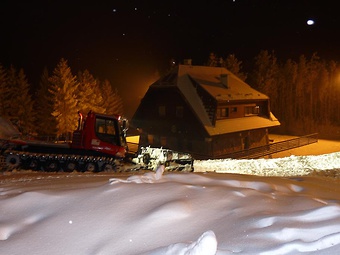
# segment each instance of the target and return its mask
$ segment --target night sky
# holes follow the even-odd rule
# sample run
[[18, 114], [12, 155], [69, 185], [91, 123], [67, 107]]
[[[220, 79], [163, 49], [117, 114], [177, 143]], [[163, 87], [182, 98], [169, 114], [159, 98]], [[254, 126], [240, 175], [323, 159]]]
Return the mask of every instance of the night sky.
[[[17, 69], [23, 68], [31, 85], [37, 83], [45, 66], [52, 71], [62, 57], [67, 59], [74, 74], [79, 70], [87, 69], [97, 78], [110, 80], [113, 85], [118, 88], [125, 101], [125, 105], [132, 104], [128, 99], [133, 92], [141, 98], [147, 87], [157, 76], [156, 71], [166, 69], [171, 58], [181, 62], [187, 58], [191, 58], [194, 65], [200, 65], [206, 62], [211, 51], [224, 58], [229, 54], [233, 54], [246, 65], [262, 50], [274, 50], [278, 58], [284, 60], [288, 58], [296, 59], [302, 54], [309, 56], [315, 51], [322, 58], [340, 61], [340, 24], [339, 9], [336, 5], [337, 1], [277, 0], [218, 0], [174, 1], [152, 0], [148, 1], [136, 0], [109, 1], [105, 0], [90, 1], [23, 1], [5, 1], [0, 2], [1, 49], [0, 54], [0, 63], [7, 67], [12, 63]], [[314, 24], [308, 25], [307, 20], [313, 20]]]

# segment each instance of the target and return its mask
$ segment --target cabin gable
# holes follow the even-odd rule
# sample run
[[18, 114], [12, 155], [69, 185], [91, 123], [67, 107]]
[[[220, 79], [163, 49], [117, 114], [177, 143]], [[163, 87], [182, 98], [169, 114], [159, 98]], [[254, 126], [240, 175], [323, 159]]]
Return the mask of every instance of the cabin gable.
[[270, 111], [269, 104], [269, 97], [255, 90], [230, 72], [226, 68], [180, 65], [150, 86], [132, 119], [132, 124], [139, 129], [141, 146], [160, 146], [180, 151], [192, 153], [197, 158], [221, 158], [231, 152], [269, 144], [268, 129], [281, 124]]

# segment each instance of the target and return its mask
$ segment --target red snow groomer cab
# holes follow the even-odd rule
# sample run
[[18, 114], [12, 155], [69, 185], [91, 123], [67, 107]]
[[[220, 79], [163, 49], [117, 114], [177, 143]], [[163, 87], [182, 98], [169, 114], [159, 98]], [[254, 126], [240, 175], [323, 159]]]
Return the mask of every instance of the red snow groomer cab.
[[73, 133], [72, 139], [71, 148], [91, 151], [95, 151], [101, 154], [105, 154], [119, 158], [125, 158], [127, 151], [126, 137], [126, 133], [128, 126], [128, 122], [119, 115], [108, 115], [95, 113], [91, 111], [86, 115], [88, 116], [84, 119], [82, 113], [78, 112], [79, 116], [78, 127]]

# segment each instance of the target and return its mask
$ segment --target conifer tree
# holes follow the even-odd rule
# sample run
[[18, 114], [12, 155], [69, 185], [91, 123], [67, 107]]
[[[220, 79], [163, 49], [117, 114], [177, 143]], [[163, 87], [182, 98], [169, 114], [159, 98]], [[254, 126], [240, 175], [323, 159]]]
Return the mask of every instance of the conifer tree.
[[302, 122], [308, 122], [307, 120], [307, 116], [309, 116], [309, 112], [307, 106], [307, 94], [309, 89], [309, 85], [306, 81], [306, 77], [308, 76], [308, 62], [305, 56], [303, 54], [299, 57], [297, 74], [296, 87], [296, 97], [295, 112], [295, 116], [298, 121], [302, 120]]
[[7, 71], [0, 63], [0, 116], [7, 117], [8, 117], [9, 113], [10, 105], [10, 100], [9, 91], [8, 80]]
[[270, 92], [274, 90], [276, 85], [275, 83], [277, 76], [278, 72], [278, 68], [277, 59], [272, 51], [271, 55], [268, 51], [260, 51], [260, 52], [255, 58], [255, 66], [251, 76], [251, 80], [253, 84], [254, 88], [258, 89], [258, 90], [267, 95], [270, 95]]
[[73, 75], [69, 66], [66, 60], [62, 58], [55, 69], [54, 68], [53, 75], [48, 79], [51, 83], [51, 89], [49, 90], [53, 97], [53, 110], [52, 115], [56, 118], [57, 124], [57, 135], [63, 135], [67, 140], [71, 132], [76, 129], [78, 116], [77, 114], [78, 110], [78, 104], [76, 94], [78, 87], [77, 77]]
[[11, 66], [8, 72], [9, 95], [11, 99], [10, 103], [11, 107], [10, 106], [9, 116], [13, 122], [17, 125], [20, 131], [24, 134], [31, 134], [35, 131], [35, 127], [34, 123], [35, 119], [35, 116], [33, 108], [33, 102], [32, 98], [30, 94], [30, 87], [23, 69], [20, 69], [18, 73], [15, 68]]
[[209, 58], [206, 65], [209, 66], [213, 67], [217, 67], [219, 64], [219, 59], [217, 55], [213, 52], [212, 52], [209, 54]]
[[244, 81], [245, 81], [247, 77], [248, 76], [241, 71], [242, 67], [242, 61], [239, 61], [234, 54], [229, 54], [225, 61], [224, 60], [224, 65], [226, 68], [227, 69], [239, 78]]
[[53, 137], [56, 133], [56, 127], [57, 125], [55, 117], [52, 114], [54, 105], [53, 102], [53, 96], [49, 90], [51, 88], [51, 84], [49, 81], [49, 74], [47, 68], [44, 68], [43, 72], [41, 76], [38, 89], [36, 93], [35, 108], [37, 113], [36, 116], [36, 123], [37, 133], [41, 136]]
[[340, 89], [339, 82], [340, 66], [337, 62], [333, 61], [332, 60], [329, 64], [330, 84], [330, 88], [329, 95], [331, 95], [328, 104], [329, 104], [329, 108], [330, 122], [335, 125], [340, 125], [340, 106], [338, 106], [340, 101]]
[[99, 84], [100, 82], [93, 77], [88, 70], [86, 70], [82, 72], [79, 72], [78, 76], [79, 86], [77, 94], [78, 104], [78, 108], [81, 112], [86, 114], [91, 110], [95, 112], [101, 113], [105, 113], [105, 108], [103, 106], [103, 99], [102, 95], [100, 91]]
[[296, 121], [295, 122], [294, 108], [296, 103], [295, 96], [296, 98], [296, 93], [297, 67], [297, 63], [289, 58], [284, 65], [280, 67], [280, 70], [278, 80], [278, 97], [275, 103], [273, 109], [279, 118], [281, 122], [281, 124], [286, 126], [284, 128], [292, 127]]
[[[10, 68], [7, 69], [7, 80], [8, 94], [7, 94], [9, 101], [9, 106], [7, 112], [7, 116], [12, 119], [12, 122], [16, 116], [16, 102], [14, 105], [14, 102], [18, 92], [17, 87], [17, 70], [11, 64]], [[17, 118], [16, 121], [18, 121]]]
[[223, 57], [218, 57], [214, 52], [210, 53], [209, 58], [206, 64], [207, 66], [218, 67], [224, 67], [227, 69], [239, 78], [244, 81], [246, 80], [247, 76], [246, 74], [241, 71], [242, 67], [242, 61], [239, 61], [234, 54], [229, 54], [227, 58], [225, 59], [221, 58]]
[[17, 100], [18, 106], [18, 116], [23, 127], [23, 132], [29, 134], [31, 134], [35, 132], [35, 124], [34, 126], [35, 118], [35, 113], [33, 107], [34, 103], [31, 96], [30, 91], [30, 85], [27, 80], [26, 76], [23, 69], [20, 69], [19, 73], [18, 74], [18, 102]]
[[104, 80], [104, 81], [101, 86], [101, 88], [103, 99], [103, 106], [104, 106], [106, 110], [106, 114], [116, 114], [123, 115], [124, 112], [123, 107], [123, 103], [122, 99], [119, 95], [117, 89], [113, 90], [111, 83], [107, 80]]

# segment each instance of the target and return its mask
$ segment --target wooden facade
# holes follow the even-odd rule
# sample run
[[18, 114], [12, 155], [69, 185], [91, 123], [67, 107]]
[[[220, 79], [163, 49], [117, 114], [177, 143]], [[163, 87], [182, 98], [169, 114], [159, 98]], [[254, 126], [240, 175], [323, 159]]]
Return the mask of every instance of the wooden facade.
[[132, 125], [140, 130], [140, 146], [160, 147], [191, 153], [196, 159], [215, 158], [223, 158], [225, 154], [268, 144], [268, 128], [281, 125], [270, 111], [269, 104], [269, 97], [255, 90], [226, 69], [221, 67], [194, 66], [190, 65], [180, 65], [150, 86], [131, 120]]

